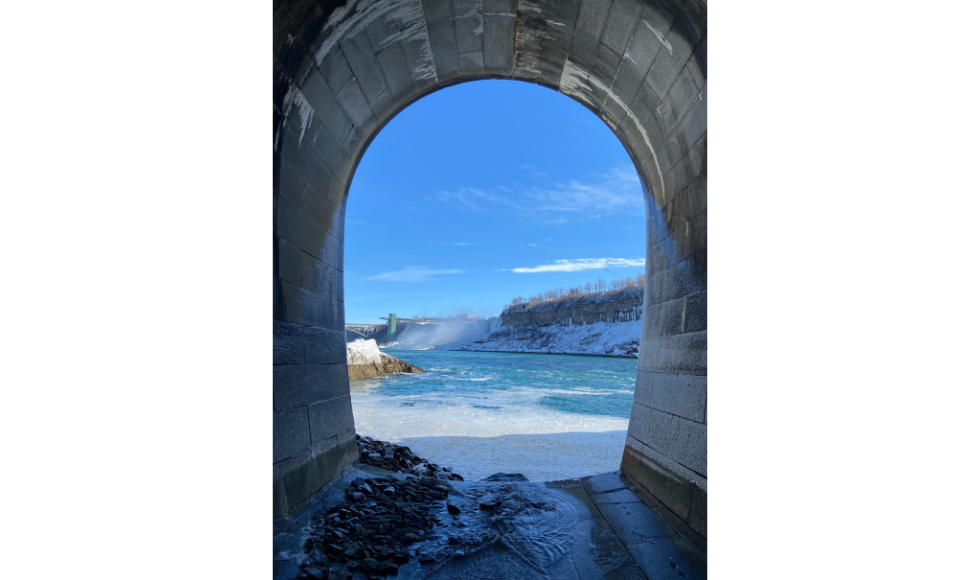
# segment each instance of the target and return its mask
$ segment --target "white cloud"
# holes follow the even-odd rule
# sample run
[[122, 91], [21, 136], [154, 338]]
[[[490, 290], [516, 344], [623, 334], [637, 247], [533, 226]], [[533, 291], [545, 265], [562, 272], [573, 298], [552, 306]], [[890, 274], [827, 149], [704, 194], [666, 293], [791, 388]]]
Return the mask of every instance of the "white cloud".
[[562, 272], [573, 272], [594, 269], [604, 269], [626, 267], [639, 267], [645, 265], [645, 259], [641, 258], [632, 259], [616, 258], [602, 258], [598, 259], [592, 259], [558, 260], [553, 263], [531, 267], [520, 267], [507, 270], [517, 273]]
[[418, 266], [408, 266], [400, 270], [380, 273], [374, 276], [369, 277], [368, 280], [388, 281], [399, 282], [422, 282], [436, 280], [435, 276], [449, 274], [454, 274], [463, 273], [465, 270], [452, 269], [436, 270]]
[[509, 192], [504, 194], [473, 187], [461, 187], [454, 191], [439, 192], [426, 199], [451, 203], [461, 209], [474, 212], [486, 212], [495, 211], [530, 219], [546, 225], [568, 224], [572, 219], [590, 221], [609, 215], [643, 211], [643, 197], [639, 179], [633, 167], [622, 166], [588, 182], [573, 180], [549, 185], [514, 185], [514, 190], [498, 185], [497, 189]]
[[527, 245], [531, 247], [537, 247], [537, 244], [533, 243], [528, 243]]
[[643, 208], [643, 200], [638, 176], [634, 169], [620, 167], [605, 175], [602, 180], [592, 183], [584, 183], [574, 180], [555, 185], [549, 188], [533, 188], [525, 194], [530, 199], [529, 211], [537, 213], [545, 212], [603, 214], [611, 214]]
[[453, 242], [445, 245], [460, 246], [469, 246], [474, 245], [474, 243], [468, 242]]

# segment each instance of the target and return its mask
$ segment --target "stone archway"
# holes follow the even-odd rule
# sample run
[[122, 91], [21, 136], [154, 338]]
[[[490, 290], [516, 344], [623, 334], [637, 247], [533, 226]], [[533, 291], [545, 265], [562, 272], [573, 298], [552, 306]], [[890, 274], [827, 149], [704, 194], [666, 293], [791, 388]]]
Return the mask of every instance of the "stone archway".
[[348, 189], [362, 154], [385, 124], [408, 105], [434, 91], [465, 81], [495, 78], [532, 82], [563, 93], [595, 112], [618, 137], [632, 159], [643, 184], [647, 215], [646, 286], [639, 370], [622, 469], [698, 532], [706, 536], [707, 486], [706, 404], [707, 396], [707, 118], [706, 7], [702, 0], [279, 0], [274, 2], [274, 266], [274, 520], [303, 504], [357, 458], [345, 359], [343, 273], [344, 215]]

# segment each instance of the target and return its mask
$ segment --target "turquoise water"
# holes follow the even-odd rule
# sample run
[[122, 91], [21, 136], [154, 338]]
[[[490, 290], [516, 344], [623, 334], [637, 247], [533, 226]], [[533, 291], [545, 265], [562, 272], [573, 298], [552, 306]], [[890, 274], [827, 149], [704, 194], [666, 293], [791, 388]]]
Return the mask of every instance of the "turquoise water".
[[573, 413], [628, 418], [632, 402], [637, 366], [636, 359], [530, 354], [395, 350], [391, 349], [383, 352], [427, 370], [421, 374], [390, 376], [380, 380], [374, 395], [384, 397], [399, 397], [399, 405], [414, 406], [424, 402], [440, 405], [468, 404], [480, 409], [498, 410], [515, 405], [528, 404]]
[[383, 352], [425, 369], [426, 373], [390, 375], [350, 382], [356, 429], [362, 434], [393, 441], [404, 442], [433, 461], [450, 465], [465, 476], [485, 476], [498, 471], [521, 471], [533, 479], [546, 480], [616, 470], [623, 450], [636, 377], [637, 359], [578, 356], [474, 352], [397, 350], [391, 349]]

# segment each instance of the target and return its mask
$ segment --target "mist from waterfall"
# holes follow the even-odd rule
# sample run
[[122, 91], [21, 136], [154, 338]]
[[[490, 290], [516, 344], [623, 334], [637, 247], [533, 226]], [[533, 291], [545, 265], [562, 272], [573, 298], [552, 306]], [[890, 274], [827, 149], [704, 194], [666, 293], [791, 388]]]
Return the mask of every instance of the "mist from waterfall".
[[426, 350], [430, 348], [451, 342], [484, 340], [493, 332], [500, 329], [501, 321], [499, 315], [484, 320], [471, 321], [428, 323], [411, 323], [398, 337], [397, 342], [387, 346], [400, 349], [413, 350]]

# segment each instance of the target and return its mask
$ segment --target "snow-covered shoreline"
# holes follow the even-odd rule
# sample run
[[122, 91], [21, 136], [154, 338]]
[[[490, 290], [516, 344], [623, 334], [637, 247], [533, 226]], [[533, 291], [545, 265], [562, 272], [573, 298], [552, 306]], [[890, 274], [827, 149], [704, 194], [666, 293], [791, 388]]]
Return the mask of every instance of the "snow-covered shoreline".
[[642, 324], [641, 319], [627, 322], [599, 322], [581, 325], [553, 325], [545, 327], [502, 327], [480, 341], [468, 340], [451, 342], [432, 347], [436, 350], [446, 350], [484, 352], [498, 352], [550, 354], [591, 355], [637, 358]]

